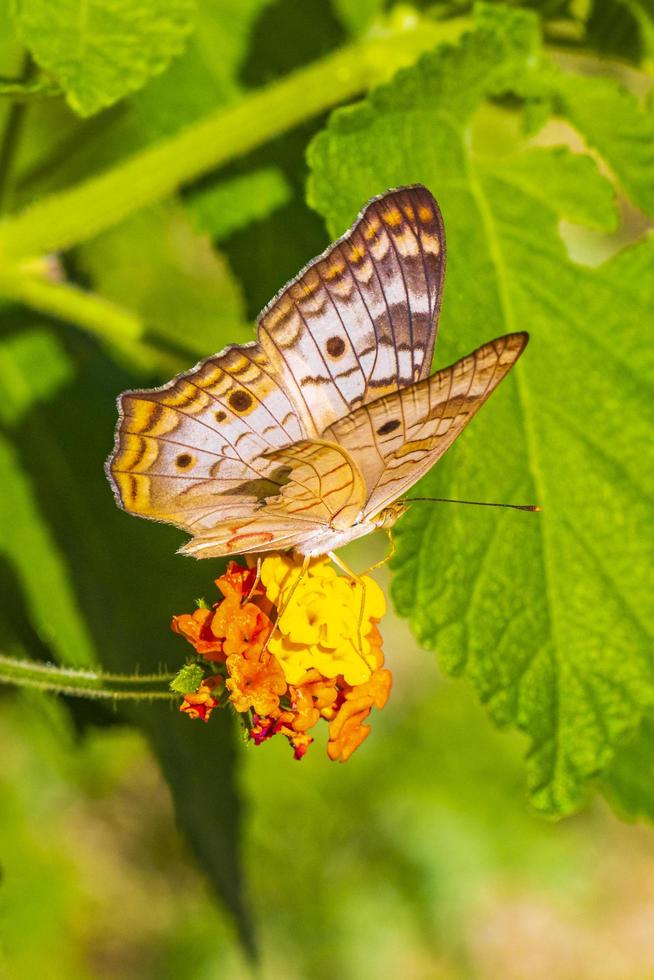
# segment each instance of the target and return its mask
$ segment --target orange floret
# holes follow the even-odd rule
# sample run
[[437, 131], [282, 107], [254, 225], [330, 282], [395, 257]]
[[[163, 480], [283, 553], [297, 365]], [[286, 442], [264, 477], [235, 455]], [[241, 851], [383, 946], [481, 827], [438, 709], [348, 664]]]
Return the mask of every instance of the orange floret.
[[211, 626], [214, 615], [213, 610], [206, 608], [198, 608], [191, 614], [183, 614], [173, 617], [171, 627], [173, 631], [185, 637], [195, 648], [197, 652], [209, 660], [225, 660], [222, 638], [218, 638], [213, 632]]
[[218, 700], [213, 696], [212, 692], [217, 685], [221, 682], [221, 678], [216, 677], [203, 680], [195, 694], [186, 694], [179, 709], [193, 719], [200, 719], [207, 722], [213, 710], [218, 704]]
[[278, 709], [280, 696], [286, 692], [287, 687], [283, 672], [275, 659], [270, 654], [264, 654], [262, 659], [248, 659], [240, 654], [233, 654], [227, 658], [227, 668], [229, 675], [225, 684], [230, 693], [230, 700], [236, 710], [240, 712], [254, 711], [257, 715], [268, 716]]
[[327, 750], [330, 759], [345, 762], [358, 746], [363, 742], [370, 732], [370, 726], [362, 724], [368, 717], [373, 707], [382, 708], [388, 699], [392, 681], [391, 672], [383, 668], [374, 672], [369, 681], [351, 689], [345, 694], [343, 702], [329, 724], [329, 740]]
[[[385, 599], [373, 579], [355, 581], [339, 576], [324, 558], [316, 559], [303, 571], [299, 562], [285, 555], [266, 555], [261, 564], [261, 582], [254, 568], [243, 568], [230, 561], [225, 574], [215, 581], [224, 598], [211, 608], [173, 618], [173, 629], [185, 637], [205, 659], [219, 661], [220, 675], [204, 680], [195, 694], [186, 695], [181, 709], [191, 717], [207, 719], [218, 702], [211, 692], [216, 685], [223, 682], [232, 708], [245, 716], [250, 737], [257, 745], [278, 733], [286, 736], [297, 760], [302, 758], [313, 740], [310, 732], [322, 718], [329, 724], [328, 756], [344, 762], [369, 734], [370, 728], [364, 724], [374, 706], [381, 708], [386, 703], [391, 685], [391, 673], [385, 669], [378, 623], [385, 610]], [[278, 622], [276, 605], [284, 610]]]

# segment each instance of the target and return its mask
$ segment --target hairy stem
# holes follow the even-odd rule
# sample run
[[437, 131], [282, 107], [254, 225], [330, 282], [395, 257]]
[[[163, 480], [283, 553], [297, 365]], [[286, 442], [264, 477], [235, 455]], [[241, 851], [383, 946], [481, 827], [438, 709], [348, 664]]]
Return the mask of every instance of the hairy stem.
[[0, 654], [0, 683], [41, 689], [55, 693], [93, 698], [128, 699], [138, 700], [151, 699], [169, 699], [179, 697], [168, 689], [174, 675], [165, 673], [146, 675], [129, 675], [111, 674], [60, 667], [52, 664], [23, 660]]

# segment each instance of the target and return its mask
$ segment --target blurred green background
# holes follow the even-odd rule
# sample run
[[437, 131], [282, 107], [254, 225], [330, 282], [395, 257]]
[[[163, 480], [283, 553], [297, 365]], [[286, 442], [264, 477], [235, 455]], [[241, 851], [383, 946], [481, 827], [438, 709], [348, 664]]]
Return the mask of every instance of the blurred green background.
[[[0, 899], [1, 967], [11, 978], [248, 977], [256, 956], [262, 978], [334, 977], [644, 980], [654, 975], [654, 742], [648, 489], [652, 476], [644, 455], [652, 403], [648, 333], [654, 300], [651, 218], [654, 213], [654, 9], [644, 0], [539, 0], [475, 5], [462, 0], [394, 6], [379, 0], [133, 0], [132, 5], [6, 1], [0, 23], [0, 681]], [[160, 383], [226, 344], [250, 339], [257, 313], [282, 284], [347, 226], [370, 194], [417, 179], [429, 184], [444, 209], [449, 247], [439, 366], [511, 327], [532, 331], [519, 389], [508, 384], [424, 486], [425, 493], [543, 503], [545, 514], [414, 512], [398, 527], [399, 557], [378, 577], [397, 605], [383, 623], [385, 655], [395, 678], [390, 703], [372, 716], [372, 735], [344, 767], [328, 762], [320, 736], [299, 765], [279, 740], [252, 749], [226, 714], [192, 724], [155, 681], [161, 701], [57, 696], [34, 687], [62, 684], [55, 673], [29, 673], [34, 664], [128, 675], [176, 671], [188, 652], [168, 623], [212, 590], [222, 565], [179, 558], [180, 532], [119, 513], [104, 475], [120, 391]], [[352, 545], [346, 560], [358, 569], [383, 556], [384, 540]], [[507, 449], [497, 463], [487, 452], [491, 442]]]

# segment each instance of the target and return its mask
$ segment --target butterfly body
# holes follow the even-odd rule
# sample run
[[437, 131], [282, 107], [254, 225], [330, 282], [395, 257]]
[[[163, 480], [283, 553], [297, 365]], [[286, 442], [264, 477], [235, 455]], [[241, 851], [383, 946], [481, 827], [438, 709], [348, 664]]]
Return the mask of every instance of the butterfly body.
[[119, 505], [134, 514], [175, 524], [193, 535], [181, 553], [209, 557], [291, 548], [303, 555], [321, 555], [394, 522], [405, 507], [398, 498], [440, 458], [519, 357], [529, 337], [523, 333], [510, 334], [486, 344], [448, 368], [429, 376], [441, 296], [445, 257], [444, 227], [436, 202], [428, 190], [418, 185], [389, 192], [368, 203], [351, 229], [280, 291], [260, 315], [257, 342], [229, 347], [158, 389], [125, 393], [120, 397], [116, 444], [106, 468]]

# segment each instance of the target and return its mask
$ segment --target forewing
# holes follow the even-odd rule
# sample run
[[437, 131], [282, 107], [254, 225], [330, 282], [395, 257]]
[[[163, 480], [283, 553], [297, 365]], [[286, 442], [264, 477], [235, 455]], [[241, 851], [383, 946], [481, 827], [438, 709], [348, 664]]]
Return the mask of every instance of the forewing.
[[466, 357], [426, 379], [360, 408], [349, 416], [333, 424], [325, 434], [348, 450], [364, 476], [367, 487], [364, 518], [373, 516], [404, 493], [420, 479], [447, 450], [511, 368], [525, 348], [528, 338], [527, 333], [516, 333], [504, 336], [484, 345]]
[[303, 415], [310, 435], [320, 436], [331, 423], [374, 399], [412, 384], [430, 374], [445, 263], [445, 237], [438, 204], [427, 189], [419, 185], [391, 191], [370, 202], [349, 231], [281, 290], [259, 317], [259, 342]]
[[[157, 390], [127, 392], [119, 400], [120, 415], [114, 451], [106, 467], [119, 505], [134, 514], [175, 524], [199, 537], [253, 518], [263, 521], [262, 504], [296, 512], [307, 502], [287, 478], [288, 459], [284, 463], [274, 452], [320, 435], [332, 421], [351, 412], [353, 407], [412, 383], [429, 373], [444, 266], [443, 224], [435, 200], [425, 188], [418, 186], [392, 191], [369, 203], [352, 229], [279, 293], [260, 318], [258, 343], [228, 348]], [[311, 504], [311, 519], [349, 520], [363, 494], [360, 473], [350, 459], [350, 490], [325, 485], [332, 497], [326, 505], [320, 489]], [[315, 477], [303, 471], [299, 475], [310, 484]], [[290, 468], [309, 463], [296, 457]], [[330, 506], [344, 495], [340, 510]]]
[[261, 500], [280, 488], [280, 464], [265, 455], [269, 451], [304, 438], [304, 428], [286, 391], [271, 371], [265, 355], [255, 344], [232, 348], [204, 361], [159, 389], [123, 393], [119, 400], [120, 413], [114, 451], [106, 467], [119, 505], [134, 514], [171, 523], [194, 533], [214, 526], [217, 522], [250, 515]]

